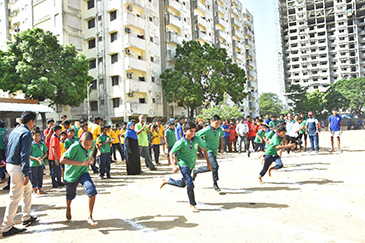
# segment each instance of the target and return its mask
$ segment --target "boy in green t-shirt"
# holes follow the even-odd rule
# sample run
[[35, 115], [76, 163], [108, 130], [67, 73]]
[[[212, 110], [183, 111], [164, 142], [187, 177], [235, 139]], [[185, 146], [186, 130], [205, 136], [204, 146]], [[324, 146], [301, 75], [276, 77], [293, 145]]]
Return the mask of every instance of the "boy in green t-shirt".
[[68, 148], [70, 148], [72, 144], [78, 142], [78, 140], [76, 136], [75, 138], [75, 133], [74, 129], [68, 129], [67, 132], [68, 137], [67, 138], [64, 143], [64, 147], [66, 152]]
[[168, 125], [169, 126], [167, 130], [166, 128], [165, 135], [165, 143], [167, 147], [168, 151], [167, 157], [168, 159], [168, 163], [170, 166], [171, 162], [170, 157], [169, 155], [173, 147], [176, 142], [175, 129], [175, 123], [173, 122], [169, 122]]
[[92, 215], [95, 202], [95, 197], [97, 193], [95, 186], [89, 174], [88, 169], [89, 164], [92, 164], [94, 160], [92, 156], [95, 148], [95, 143], [93, 139], [93, 135], [89, 132], [85, 132], [81, 137], [79, 143], [74, 143], [64, 154], [60, 162], [65, 165], [66, 198], [67, 206], [66, 217], [69, 222], [72, 218], [71, 213], [71, 201], [75, 198], [77, 185], [81, 183], [85, 189], [88, 197], [89, 197], [89, 212], [88, 223], [93, 226], [97, 225], [97, 222], [94, 221]]
[[33, 141], [31, 145], [30, 160], [29, 167], [30, 165], [30, 178], [34, 193], [43, 194], [48, 194], [42, 190], [43, 179], [44, 165], [43, 160], [47, 157], [47, 153], [48, 149], [46, 145], [46, 144], [41, 141], [41, 133], [39, 130], [36, 130], [32, 131]]
[[[222, 156], [223, 154], [223, 140], [222, 138], [224, 134], [222, 127], [220, 126], [221, 122], [221, 118], [217, 115], [214, 115], [210, 121], [210, 125], [197, 133], [197, 136], [202, 138], [204, 140], [207, 149], [212, 172], [213, 180], [213, 189], [219, 192], [220, 190], [217, 183], [218, 179], [218, 171], [219, 167], [216, 156], [217, 156], [219, 146]], [[194, 180], [198, 173], [204, 173], [210, 171], [206, 166], [197, 168], [193, 172], [193, 180]]]
[[253, 151], [249, 150], [248, 152], [248, 156], [249, 158], [252, 152], [258, 152], [258, 149], [260, 149], [260, 151], [265, 151], [265, 137], [266, 131], [267, 131], [269, 127], [267, 125], [263, 125], [261, 130], [258, 131], [255, 138], [254, 143], [255, 141], [255, 146]]
[[210, 164], [208, 154], [203, 141], [200, 137], [196, 136], [196, 124], [193, 122], [186, 122], [184, 126], [184, 137], [177, 142], [175, 144], [171, 150], [170, 154], [173, 167], [173, 172], [175, 173], [179, 170], [176, 166], [175, 154], [177, 153], [177, 163], [180, 169], [181, 173], [183, 177], [181, 180], [175, 180], [170, 178], [168, 181], [163, 178], [161, 188], [167, 184], [183, 188], [187, 185], [187, 191], [189, 199], [190, 207], [193, 212], [200, 212], [196, 207], [195, 208], [196, 204], [194, 192], [194, 186], [193, 179], [190, 172], [194, 169], [196, 161], [198, 148], [199, 147], [201, 148], [204, 154], [207, 161], [207, 166], [210, 170]]
[[110, 144], [113, 140], [107, 135], [108, 130], [108, 126], [102, 126], [101, 129], [102, 133], [97, 139], [97, 145], [99, 152], [100, 150], [99, 165], [99, 169], [100, 173], [99, 175], [102, 180], [104, 177], [105, 172], [107, 176], [107, 178], [111, 178], [110, 173]]
[[[282, 145], [283, 139], [285, 136], [286, 132], [286, 128], [282, 126], [279, 126], [276, 133], [272, 138], [269, 145], [268, 146], [265, 153], [265, 159], [264, 166], [262, 170], [258, 179], [259, 179], [260, 183], [262, 183], [262, 178], [266, 173], [269, 169], [269, 177], [270, 175], [271, 177], [271, 172], [274, 168], [275, 169], [277, 170], [283, 167], [283, 164], [279, 155], [277, 154], [278, 150], [280, 150], [288, 148], [292, 148], [296, 145], [290, 143], [287, 145]], [[274, 161], [276, 165], [276, 166], [271, 167], [270, 170], [269, 168]]]

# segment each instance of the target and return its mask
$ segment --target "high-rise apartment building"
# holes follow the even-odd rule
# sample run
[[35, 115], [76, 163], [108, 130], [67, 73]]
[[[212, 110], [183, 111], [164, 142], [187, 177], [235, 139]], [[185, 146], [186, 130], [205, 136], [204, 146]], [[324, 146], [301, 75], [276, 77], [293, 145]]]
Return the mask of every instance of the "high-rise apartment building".
[[[197, 40], [203, 43], [207, 42], [226, 49], [229, 56], [242, 68], [246, 69], [248, 98], [242, 102], [242, 111], [248, 115], [258, 115], [258, 101], [255, 46], [255, 41], [253, 27], [253, 16], [243, 8], [239, 0], [124, 0], [117, 1], [97, 0], [67, 0], [63, 1], [45, 0], [41, 1], [9, 0], [7, 13], [11, 14], [8, 32], [10, 35], [23, 30], [37, 27], [52, 31], [58, 38], [61, 44], [67, 44], [71, 43], [89, 59], [89, 75], [94, 78], [90, 87], [91, 92], [84, 104], [79, 107], [58, 107], [57, 111], [61, 114], [67, 114], [72, 119], [76, 119], [82, 114], [104, 116], [107, 120], [117, 122], [144, 114], [150, 117], [178, 116], [185, 111], [176, 104], [168, 104], [164, 101], [160, 75], [166, 68], [174, 68], [176, 46], [182, 44], [182, 40]], [[225, 102], [230, 103], [229, 96]], [[6, 2], [0, 0], [0, 4]]]
[[298, 84], [309, 87], [309, 92], [318, 89], [325, 92], [327, 86], [339, 80], [360, 77], [365, 75], [365, 0], [279, 0], [279, 6], [284, 68], [285, 86], [287, 90], [289, 84]]

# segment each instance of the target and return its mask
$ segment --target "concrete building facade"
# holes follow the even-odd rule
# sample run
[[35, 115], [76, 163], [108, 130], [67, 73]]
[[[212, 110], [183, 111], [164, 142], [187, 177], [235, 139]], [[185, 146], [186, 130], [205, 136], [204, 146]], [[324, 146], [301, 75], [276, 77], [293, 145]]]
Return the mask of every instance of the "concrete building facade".
[[365, 0], [359, 0], [279, 0], [280, 23], [282, 42], [285, 88], [287, 89], [290, 84], [298, 84], [309, 87], [309, 91], [317, 90], [325, 91], [327, 86], [339, 80], [365, 76]]

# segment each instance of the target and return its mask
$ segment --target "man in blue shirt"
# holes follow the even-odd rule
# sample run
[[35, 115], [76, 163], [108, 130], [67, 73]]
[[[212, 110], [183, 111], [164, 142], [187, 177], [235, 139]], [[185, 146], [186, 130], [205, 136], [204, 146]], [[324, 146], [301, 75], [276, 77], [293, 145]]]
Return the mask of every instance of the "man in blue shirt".
[[319, 152], [319, 139], [318, 135], [319, 131], [319, 123], [318, 121], [314, 116], [313, 112], [309, 112], [308, 114], [308, 118], [306, 122], [306, 130], [307, 130], [311, 145], [311, 152], [315, 151], [314, 150], [314, 144], [316, 148], [316, 152]]
[[227, 150], [229, 139], [229, 128], [228, 121], [226, 118], [223, 122], [223, 125], [221, 125], [222, 128], [224, 133], [223, 138], [223, 152], [227, 152]]
[[334, 137], [337, 137], [338, 151], [340, 151], [340, 136], [342, 133], [342, 118], [338, 113], [338, 111], [335, 107], [333, 110], [333, 115], [330, 116], [328, 120], [329, 122], [328, 126], [331, 134], [331, 145], [332, 149], [331, 152], [334, 152]]
[[270, 120], [271, 122], [270, 116], [267, 112], [265, 116], [266, 118], [264, 122], [266, 123], [264, 124], [269, 126]]
[[184, 137], [184, 133], [182, 125], [183, 125], [185, 121], [185, 117], [183, 116], [182, 116], [178, 118], [178, 124], [176, 130], [176, 141], [178, 141]]
[[17, 211], [19, 201], [23, 198], [24, 207], [22, 207], [23, 213], [22, 219], [23, 225], [28, 226], [36, 220], [37, 218], [30, 215], [32, 187], [29, 181], [29, 172], [30, 170], [29, 165], [32, 136], [30, 130], [34, 127], [36, 116], [35, 112], [24, 112], [22, 115], [22, 125], [14, 129], [9, 136], [9, 139], [6, 151], [6, 169], [8, 172], [11, 179], [10, 190], [9, 192], [10, 198], [9, 202], [6, 208], [2, 228], [2, 233], [3, 237], [13, 235], [25, 231], [25, 229], [19, 229], [15, 227], [14, 218]]

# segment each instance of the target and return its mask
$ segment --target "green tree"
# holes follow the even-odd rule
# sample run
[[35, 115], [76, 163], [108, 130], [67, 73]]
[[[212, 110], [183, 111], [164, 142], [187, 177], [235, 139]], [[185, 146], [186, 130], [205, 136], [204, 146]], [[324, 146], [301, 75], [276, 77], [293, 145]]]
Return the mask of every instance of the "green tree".
[[323, 93], [318, 90], [316, 90], [311, 93], [307, 93], [306, 96], [306, 100], [304, 106], [306, 107], [300, 112], [307, 112], [311, 111], [318, 115], [322, 114], [323, 109], [324, 105], [324, 93]]
[[225, 95], [229, 94], [232, 101], [238, 105], [248, 94], [244, 92], [245, 88], [246, 78], [245, 71], [228, 58], [226, 50], [222, 48], [217, 48], [207, 43], [203, 45], [196, 41], [183, 42], [183, 46], [178, 46], [176, 50], [176, 61], [174, 69], [167, 69], [161, 76], [163, 87], [165, 91], [165, 96], [168, 102], [178, 102], [182, 103], [184, 107], [190, 111], [192, 117], [196, 108], [202, 105], [204, 101], [214, 102], [216, 105], [223, 101]]
[[88, 75], [89, 63], [84, 55], [78, 54], [73, 45], [63, 46], [59, 44], [57, 38], [48, 31], [45, 32], [41, 29], [34, 29], [22, 32], [16, 35], [14, 41], [8, 43], [8, 51], [0, 53], [0, 86], [2, 90], [11, 92], [22, 91], [27, 98], [36, 99], [43, 101], [50, 98], [52, 104], [76, 106], [80, 105], [85, 99], [87, 95], [87, 85], [93, 78]]
[[288, 88], [287, 93], [289, 93], [288, 97], [290, 101], [289, 100], [289, 105], [292, 111], [296, 113], [305, 112], [309, 111], [308, 110], [307, 105], [307, 93], [308, 87], [306, 87], [299, 85], [295, 84], [291, 84]]
[[240, 109], [238, 106], [234, 106], [232, 107], [220, 104], [214, 107], [203, 109], [199, 115], [198, 114], [197, 119], [202, 118], [203, 120], [210, 119], [215, 115], [219, 115], [220, 116], [222, 120], [227, 119], [236, 118], [242, 116], [242, 112], [241, 114]]
[[264, 115], [267, 113], [271, 115], [278, 115], [280, 114], [284, 107], [281, 100], [279, 98], [277, 94], [271, 93], [263, 93], [259, 98], [259, 106], [260, 114]]

